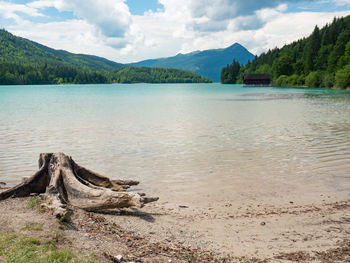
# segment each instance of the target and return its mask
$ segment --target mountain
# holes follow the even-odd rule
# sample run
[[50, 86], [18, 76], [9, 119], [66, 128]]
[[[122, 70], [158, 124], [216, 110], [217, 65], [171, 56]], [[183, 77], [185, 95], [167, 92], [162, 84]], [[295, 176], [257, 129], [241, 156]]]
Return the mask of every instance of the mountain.
[[0, 29], [0, 62], [7, 62], [31, 65], [43, 64], [54, 65], [85, 67], [91, 69], [112, 71], [124, 67], [124, 65], [96, 56], [79, 54], [75, 54], [62, 50], [56, 50], [21, 37], [15, 36], [3, 29]]
[[141, 61], [132, 64], [138, 66], [172, 68], [186, 70], [196, 73], [209, 78], [216, 82], [220, 81], [220, 76], [221, 68], [227, 65], [232, 63], [233, 58], [242, 64], [245, 64], [254, 59], [254, 55], [241, 45], [236, 43], [229, 47], [221, 49], [214, 49], [201, 51], [197, 51], [186, 54], [179, 54], [175, 56], [166, 58], [153, 59]]
[[175, 69], [147, 68], [140, 68], [134, 69], [127, 65], [120, 64], [100, 57], [81, 54], [75, 54], [62, 50], [56, 50], [45, 46], [27, 39], [15, 36], [5, 30], [0, 30], [0, 85], [46, 84], [60, 84], [71, 83], [78, 84], [101, 83], [136, 83], [140, 82], [151, 83], [194, 83], [211, 82], [210, 80], [194, 73]]
[[268, 73], [272, 75], [273, 79], [273, 84], [279, 86], [299, 86], [336, 88], [341, 89], [350, 88], [350, 16], [336, 18], [330, 23], [320, 29], [316, 25], [313, 32], [309, 37], [298, 40], [281, 48], [276, 48], [260, 55], [245, 66], [241, 66], [237, 71], [237, 65], [234, 63], [222, 70], [222, 83], [230, 83], [230, 80], [241, 82], [243, 74], [250, 73]]

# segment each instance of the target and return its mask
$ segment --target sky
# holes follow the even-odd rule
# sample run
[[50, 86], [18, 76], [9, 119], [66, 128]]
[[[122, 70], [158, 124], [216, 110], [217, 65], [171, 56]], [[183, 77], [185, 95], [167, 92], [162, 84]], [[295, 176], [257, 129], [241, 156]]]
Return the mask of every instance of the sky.
[[5, 29], [14, 34], [40, 43], [56, 49], [61, 49], [76, 53], [80, 53], [101, 56], [114, 61], [122, 63], [134, 62], [146, 59], [173, 56], [179, 53], [186, 53], [199, 50], [222, 48], [238, 43], [244, 46], [251, 52], [257, 55], [275, 47], [280, 47], [310, 34], [316, 25], [321, 27], [330, 22], [336, 17], [350, 15], [350, 0], [198, 0], [5, 0], [0, 0], [0, 27]]

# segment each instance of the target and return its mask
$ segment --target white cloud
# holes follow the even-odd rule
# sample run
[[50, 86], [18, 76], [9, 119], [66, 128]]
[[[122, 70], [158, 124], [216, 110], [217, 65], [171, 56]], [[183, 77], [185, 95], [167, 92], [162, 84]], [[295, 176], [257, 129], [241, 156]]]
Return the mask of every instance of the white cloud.
[[131, 21], [131, 15], [129, 9], [124, 0], [63, 0], [59, 1], [56, 1], [55, 6], [58, 10], [63, 11], [72, 11], [77, 17], [82, 19], [86, 21], [90, 24], [95, 26], [101, 33], [107, 37], [119, 38], [124, 36], [129, 29]]
[[[310, 34], [317, 23], [320, 27], [332, 21], [333, 17], [348, 15], [348, 11], [334, 13], [328, 12], [319, 13], [313, 12], [285, 13], [287, 5], [278, 0], [260, 2], [249, 0], [242, 1], [232, 0], [218, 0], [221, 5], [213, 5], [218, 1], [200, 0], [158, 0], [165, 7], [161, 10], [149, 11], [141, 15], [131, 15], [129, 10], [124, 0], [37, 0], [26, 5], [22, 5], [5, 2], [0, 2], [0, 16], [16, 16], [16, 22], [7, 29], [16, 34], [33, 40], [57, 49], [64, 49], [72, 52], [92, 54], [105, 57], [112, 60], [123, 63], [152, 58], [169, 56], [198, 50], [226, 47], [236, 42], [240, 43], [256, 54], [293, 41]], [[59, 22], [41, 23], [31, 22], [20, 17], [17, 12], [40, 16], [46, 7], [53, 7], [60, 11], [69, 11], [74, 13], [77, 18]], [[1, 3], [7, 3], [6, 9], [13, 10], [5, 12], [5, 7]], [[350, 0], [328, 0], [342, 2]]]
[[337, 5], [341, 6], [345, 5], [350, 4], [350, 0], [332, 0], [332, 2], [333, 2]]
[[10, 31], [16, 34], [29, 39], [34, 40], [45, 45], [58, 49], [62, 49], [77, 53], [87, 53], [92, 54], [92, 50], [96, 51], [101, 45], [102, 41], [93, 34], [94, 29], [91, 25], [82, 20], [70, 20], [62, 22], [54, 22], [42, 24], [29, 22], [25, 25], [12, 27]]
[[[188, 0], [188, 5], [193, 18], [207, 18], [202, 22], [198, 22], [194, 19], [195, 28], [200, 31], [216, 31], [224, 30], [227, 25], [233, 20], [236, 19], [238, 26], [242, 26], [246, 29], [256, 29], [263, 26], [265, 21], [260, 19], [257, 15], [261, 10], [268, 9], [273, 9], [280, 12], [284, 12], [287, 6], [285, 3], [291, 2], [295, 3], [304, 1], [302, 0], [262, 0], [258, 1], [254, 0], [218, 0], [214, 1], [210, 0]], [[310, 0], [307, 2], [312, 2], [315, 0]]]
[[255, 47], [248, 43], [244, 43], [255, 53], [259, 54], [262, 52], [275, 47], [281, 47], [285, 44], [287, 44], [302, 38], [310, 35], [317, 24], [320, 28], [333, 21], [333, 17], [339, 17], [346, 16], [350, 11], [343, 11], [341, 12], [328, 13], [326, 12], [308, 12], [294, 13], [284, 14], [277, 17], [273, 20], [268, 23], [261, 29], [253, 34], [256, 35], [257, 39], [261, 38], [265, 38], [265, 45], [259, 45], [259, 42], [255, 42]]
[[12, 19], [16, 21], [16, 23], [25, 23], [25, 21], [21, 18], [21, 14], [24, 14], [33, 17], [40, 17], [44, 16], [42, 13], [38, 12], [38, 10], [29, 6], [2, 1], [0, 1], [0, 16], [4, 17], [6, 19]]
[[28, 7], [38, 9], [43, 9], [43, 8], [55, 6], [55, 2], [56, 3], [58, 2], [55, 0], [36, 0], [38, 1], [34, 1], [27, 4]]

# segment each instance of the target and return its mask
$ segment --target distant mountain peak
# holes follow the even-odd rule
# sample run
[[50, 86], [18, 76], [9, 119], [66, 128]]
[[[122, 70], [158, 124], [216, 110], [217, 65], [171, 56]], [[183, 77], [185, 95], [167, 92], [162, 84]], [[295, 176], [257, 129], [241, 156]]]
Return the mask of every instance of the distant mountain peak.
[[226, 49], [235, 49], [239, 48], [242, 49], [247, 50], [244, 46], [236, 42], [236, 43], [233, 44], [227, 47]]
[[179, 53], [175, 56], [171, 57], [145, 60], [132, 64], [136, 66], [159, 67], [172, 68], [186, 70], [196, 73], [209, 78], [216, 82], [220, 82], [220, 77], [221, 69], [227, 65], [232, 63], [233, 59], [237, 60], [241, 64], [245, 64], [249, 61], [254, 60], [254, 55], [248, 51], [245, 47], [238, 43], [235, 43], [230, 46], [225, 48], [215, 49], [211, 49], [199, 51], [199, 50], [188, 53], [183, 54]]

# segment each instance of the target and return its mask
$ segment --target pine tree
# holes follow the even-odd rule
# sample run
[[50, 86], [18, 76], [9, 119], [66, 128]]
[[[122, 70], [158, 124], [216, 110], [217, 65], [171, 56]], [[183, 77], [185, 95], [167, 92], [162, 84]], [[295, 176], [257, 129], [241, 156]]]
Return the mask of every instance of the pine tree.
[[308, 40], [308, 41], [304, 54], [304, 73], [307, 74], [312, 71], [314, 70], [315, 66], [314, 66], [316, 61], [315, 61], [319, 50], [321, 46], [321, 40], [320, 31], [318, 27], [316, 26], [312, 34]]

